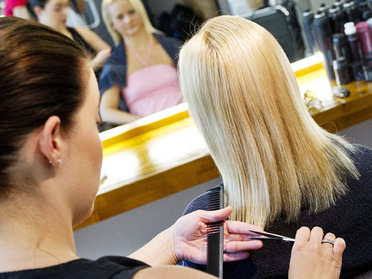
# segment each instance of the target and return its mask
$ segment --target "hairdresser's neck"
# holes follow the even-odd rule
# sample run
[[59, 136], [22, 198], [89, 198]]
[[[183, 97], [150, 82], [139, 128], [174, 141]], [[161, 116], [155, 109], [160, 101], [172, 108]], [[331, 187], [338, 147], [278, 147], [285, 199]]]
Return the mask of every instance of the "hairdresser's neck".
[[59, 32], [63, 34], [71, 39], [73, 39], [73, 37], [69, 30], [68, 31], [67, 26], [63, 25], [62, 25], [57, 28], [55, 29]]
[[0, 203], [0, 272], [39, 268], [55, 265], [77, 259], [71, 223], [71, 218], [68, 218], [66, 212], [60, 211], [55, 206], [51, 206], [45, 203], [41, 204], [39, 200], [37, 201], [33, 198], [21, 194], [16, 198]]
[[52, 24], [48, 21], [43, 19], [44, 18], [39, 18], [39, 22], [59, 32], [72, 39], [73, 39], [72, 34], [68, 31], [67, 26], [61, 23], [57, 25]]
[[148, 34], [144, 28], [142, 30], [133, 35], [129, 36], [125, 36], [123, 37], [125, 44], [129, 45], [132, 48], [136, 50], [145, 48], [147, 49], [149, 42], [150, 36], [152, 36]]

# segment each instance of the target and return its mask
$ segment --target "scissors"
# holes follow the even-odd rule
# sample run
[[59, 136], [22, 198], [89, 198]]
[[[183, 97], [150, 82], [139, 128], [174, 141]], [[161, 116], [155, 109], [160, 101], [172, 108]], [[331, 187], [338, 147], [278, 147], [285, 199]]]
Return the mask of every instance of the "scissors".
[[249, 231], [267, 237], [263, 237], [257, 236], [259, 237], [250, 237], [250, 239], [255, 240], [275, 240], [285, 242], [295, 242], [295, 239], [293, 238], [288, 237], [266, 232], [260, 232], [252, 230]]

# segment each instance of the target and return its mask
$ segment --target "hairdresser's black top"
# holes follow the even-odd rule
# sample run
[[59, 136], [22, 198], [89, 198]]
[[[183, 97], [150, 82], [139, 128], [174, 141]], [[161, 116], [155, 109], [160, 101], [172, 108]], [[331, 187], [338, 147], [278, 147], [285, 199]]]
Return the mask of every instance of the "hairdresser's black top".
[[[307, 226], [311, 228], [315, 226], [321, 226], [325, 232], [333, 232], [336, 236], [344, 238], [346, 242], [346, 249], [343, 256], [343, 260], [341, 278], [351, 278], [372, 269], [372, 239], [371, 235], [372, 229], [372, 150], [364, 146], [356, 145], [356, 153], [352, 157], [361, 175], [360, 180], [350, 179], [348, 181], [349, 192], [337, 201], [335, 205], [324, 211], [313, 215], [308, 215], [304, 210], [297, 220], [288, 224], [283, 218], [277, 218], [273, 225], [269, 226], [266, 231], [290, 237], [294, 237], [297, 230], [302, 226]], [[250, 257], [243, 261], [227, 263], [224, 264], [224, 279], [255, 278], [287, 278], [292, 243], [279, 243], [266, 241], [260, 250], [250, 251]], [[206, 209], [206, 194], [203, 194], [191, 202], [186, 209], [184, 214], [200, 209]], [[185, 265], [204, 270], [205, 266], [198, 265], [188, 262], [184, 262]]]
[[[68, 30], [71, 34], [73, 38], [73, 40], [81, 46], [83, 47], [83, 48], [90, 57], [93, 58], [97, 55], [97, 53], [87, 41], [80, 35], [76, 29], [69, 27], [67, 27]], [[95, 69], [95, 74], [98, 82], [98, 79], [101, 73], [102, 69], [100, 68], [96, 70]]]
[[41, 278], [64, 279], [110, 279], [129, 279], [133, 277], [135, 273], [144, 268], [149, 267], [145, 263], [128, 258], [122, 257], [104, 257], [94, 261], [84, 259], [80, 259], [58, 265], [45, 268], [12, 272], [0, 273], [0, 279], [34, 279]]

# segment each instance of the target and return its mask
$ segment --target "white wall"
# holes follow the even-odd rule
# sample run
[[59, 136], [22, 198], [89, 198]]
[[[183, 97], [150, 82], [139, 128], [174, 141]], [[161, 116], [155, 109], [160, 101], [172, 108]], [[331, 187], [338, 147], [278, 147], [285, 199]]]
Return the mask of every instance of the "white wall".
[[128, 255], [142, 246], [157, 234], [173, 224], [182, 214], [184, 209], [192, 199], [209, 189], [218, 185], [221, 179], [217, 178], [206, 183], [199, 185], [146, 205], [84, 228], [74, 232], [78, 256], [93, 259], [107, 255]]
[[[190, 201], [195, 197], [218, 184], [220, 180], [219, 178], [197, 186], [130, 211], [74, 232], [75, 236], [78, 256], [93, 259], [106, 255], [128, 255], [143, 245], [159, 232], [173, 224], [178, 217], [182, 215], [183, 210]], [[372, 119], [363, 123], [341, 131], [339, 134], [345, 136], [350, 142], [363, 144], [372, 148]]]
[[343, 136], [352, 143], [356, 143], [364, 145], [369, 147], [372, 148], [372, 119], [369, 120], [362, 123], [343, 130], [336, 134]]
[[175, 4], [182, 4], [182, 0], [148, 0], [147, 2], [150, 7], [151, 12], [155, 15], [158, 16], [163, 12], [171, 12]]

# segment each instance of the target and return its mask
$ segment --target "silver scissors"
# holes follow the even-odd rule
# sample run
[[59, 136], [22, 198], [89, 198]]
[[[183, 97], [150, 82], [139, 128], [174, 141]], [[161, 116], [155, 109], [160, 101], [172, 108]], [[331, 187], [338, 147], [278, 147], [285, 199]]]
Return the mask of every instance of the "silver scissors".
[[275, 240], [285, 242], [295, 242], [295, 239], [293, 238], [288, 237], [276, 234], [265, 232], [260, 232], [252, 230], [249, 231], [260, 235], [264, 236], [266, 237], [259, 237], [261, 236], [254, 237], [256, 236], [250, 237], [250, 239], [255, 240]]

